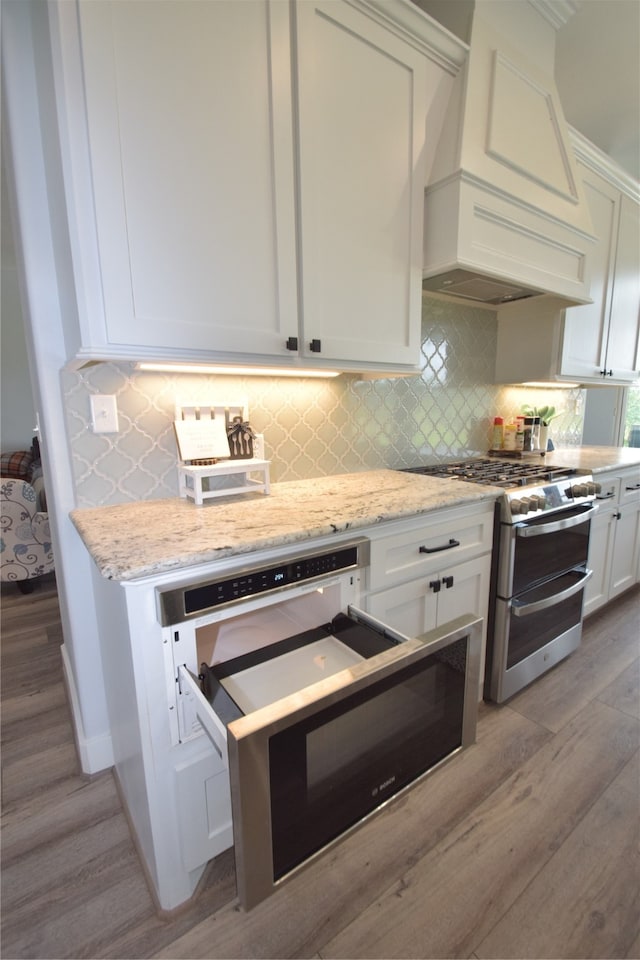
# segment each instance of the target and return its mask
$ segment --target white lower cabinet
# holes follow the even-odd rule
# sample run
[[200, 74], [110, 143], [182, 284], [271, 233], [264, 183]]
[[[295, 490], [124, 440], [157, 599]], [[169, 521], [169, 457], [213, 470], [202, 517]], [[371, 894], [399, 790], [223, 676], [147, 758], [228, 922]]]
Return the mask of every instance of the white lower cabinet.
[[431, 575], [382, 591], [369, 597], [367, 609], [372, 615], [410, 637], [418, 636], [466, 612], [475, 613], [486, 618], [489, 589], [490, 564], [488, 558], [480, 557], [472, 561], [444, 568]]
[[424, 518], [385, 525], [384, 530], [372, 532], [369, 585], [365, 608], [372, 615], [408, 636], [415, 637], [464, 613], [471, 613], [483, 618], [483, 645], [478, 699], [482, 697], [493, 536], [494, 502], [484, 502], [476, 505], [444, 509]]
[[233, 844], [230, 788], [228, 772], [216, 754], [207, 746], [200, 756], [189, 762], [178, 765], [175, 771], [176, 793], [179, 813], [178, 826], [180, 837], [183, 865], [187, 872], [201, 868], [203, 864]]
[[592, 523], [588, 564], [593, 571], [593, 575], [585, 590], [584, 615], [589, 615], [639, 581], [640, 576], [640, 471], [637, 467], [632, 469], [599, 475], [597, 479], [601, 486], [599, 512]]

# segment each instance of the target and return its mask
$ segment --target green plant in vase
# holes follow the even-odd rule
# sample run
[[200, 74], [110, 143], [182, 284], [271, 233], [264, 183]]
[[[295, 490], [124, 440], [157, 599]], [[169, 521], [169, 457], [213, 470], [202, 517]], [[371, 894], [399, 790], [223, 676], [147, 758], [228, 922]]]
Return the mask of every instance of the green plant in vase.
[[556, 407], [547, 405], [540, 407], [531, 406], [526, 404], [521, 407], [521, 412], [527, 417], [537, 417], [540, 421], [540, 449], [544, 452], [554, 449], [553, 444], [549, 436], [549, 427], [552, 420], [561, 415], [560, 411], [556, 412]]

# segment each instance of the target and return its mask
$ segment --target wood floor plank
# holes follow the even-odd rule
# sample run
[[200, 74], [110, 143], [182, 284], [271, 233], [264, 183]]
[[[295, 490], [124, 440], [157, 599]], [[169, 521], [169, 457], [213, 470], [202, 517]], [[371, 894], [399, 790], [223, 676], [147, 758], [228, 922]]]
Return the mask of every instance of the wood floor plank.
[[19, 693], [4, 697], [0, 703], [0, 715], [2, 719], [2, 729], [3, 739], [9, 740], [13, 737], [20, 734], [20, 725], [24, 722], [31, 722], [38, 723], [40, 715], [56, 709], [68, 709], [68, 703], [66, 693], [62, 682], [55, 682], [33, 692]]
[[83, 780], [78, 777], [71, 777], [61, 782], [60, 789], [56, 790], [52, 787], [41, 793], [35, 793], [26, 798], [12, 810], [3, 810], [2, 827], [2, 864], [4, 870], [16, 862], [20, 863], [35, 849], [44, 849], [73, 835], [95, 822], [102, 822], [122, 811], [116, 787], [111, 773], [107, 772], [91, 780]]
[[628, 667], [619, 674], [611, 684], [598, 694], [598, 700], [611, 705], [635, 718], [640, 719], [640, 656]]
[[638, 785], [640, 781], [640, 752], [637, 752], [505, 915], [475, 951], [480, 958], [493, 958], [500, 954], [522, 958], [554, 958], [559, 943], [563, 943], [565, 956], [584, 958], [617, 958], [626, 956], [640, 932], [640, 865], [638, 807]]
[[362, 828], [307, 871], [300, 874], [272, 898], [245, 914], [231, 904], [178, 940], [169, 943], [155, 955], [174, 959], [181, 957], [310, 957], [388, 887], [389, 879], [408, 869], [477, 805], [548, 741], [548, 732], [508, 710], [491, 707], [484, 709], [477, 743], [384, 810], [380, 816]]
[[320, 951], [323, 957], [469, 957], [588, 811], [596, 797], [609, 785], [638, 748], [640, 733], [638, 722], [603, 704], [594, 702], [475, 810], [432, 851], [390, 886], [384, 897], [377, 898], [366, 911]]
[[21, 801], [34, 792], [45, 789], [61, 780], [77, 776], [77, 755], [73, 742], [67, 742], [51, 750], [45, 748], [41, 752], [29, 755], [9, 765], [3, 772], [2, 791], [2, 799], [3, 809]]
[[625, 956], [629, 960], [639, 960], [640, 956], [640, 932], [627, 952]]
[[[582, 646], [562, 664], [510, 699], [509, 706], [556, 733], [569, 723], [589, 701], [600, 694], [620, 673], [634, 662], [639, 654], [638, 643], [640, 620], [640, 590], [636, 587], [624, 594], [606, 613], [599, 611], [584, 624]], [[566, 664], [570, 669], [561, 669]]]

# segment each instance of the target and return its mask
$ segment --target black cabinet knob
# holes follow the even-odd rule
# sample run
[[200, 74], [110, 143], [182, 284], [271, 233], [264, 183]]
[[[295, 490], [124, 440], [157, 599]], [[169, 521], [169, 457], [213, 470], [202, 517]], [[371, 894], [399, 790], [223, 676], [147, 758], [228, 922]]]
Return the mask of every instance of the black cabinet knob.
[[312, 339], [309, 345], [311, 352], [317, 353], [321, 353], [321, 341], [318, 339]]
[[454, 577], [452, 576], [446, 576], [442, 578], [445, 585], [448, 590], [452, 587], [453, 587], [454, 581]]
[[440, 592], [441, 588], [441, 581], [439, 580], [433, 580], [435, 581], [430, 581], [429, 586], [432, 590], [435, 593]]
[[291, 351], [298, 351], [298, 337], [289, 337], [286, 342], [286, 348]]

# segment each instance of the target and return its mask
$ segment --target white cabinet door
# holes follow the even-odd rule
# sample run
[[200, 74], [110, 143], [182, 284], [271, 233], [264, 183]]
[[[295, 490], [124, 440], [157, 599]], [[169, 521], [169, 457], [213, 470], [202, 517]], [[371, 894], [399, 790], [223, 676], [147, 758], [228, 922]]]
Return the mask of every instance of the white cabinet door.
[[619, 224], [606, 359], [606, 367], [616, 379], [624, 378], [631, 381], [637, 378], [640, 363], [640, 207], [626, 195], [621, 195]]
[[438, 623], [442, 624], [466, 612], [472, 612], [484, 619], [483, 636], [485, 635], [490, 584], [490, 557], [484, 556], [447, 570], [442, 578], [442, 588], [438, 596]]
[[594, 573], [585, 588], [583, 612], [586, 617], [608, 602], [613, 552], [617, 526], [617, 505], [606, 504], [600, 506], [599, 512], [591, 523], [589, 544], [588, 567]]
[[581, 380], [602, 379], [600, 372], [605, 369], [609, 314], [611, 305], [613, 261], [618, 223], [619, 192], [604, 180], [586, 169], [582, 171], [585, 190], [596, 238], [590, 261], [591, 269], [590, 295], [594, 301], [590, 304], [569, 308], [565, 316], [561, 368], [561, 374]]
[[614, 598], [637, 582], [640, 547], [640, 471], [634, 469], [622, 474], [616, 527], [615, 542], [611, 567], [610, 598]]
[[366, 610], [378, 619], [409, 637], [416, 637], [467, 612], [483, 618], [482, 645], [478, 699], [482, 699], [485, 662], [487, 621], [490, 583], [491, 554], [489, 553], [466, 562], [449, 567], [433, 575], [416, 579], [370, 595], [366, 601]]
[[640, 304], [640, 209], [637, 203], [590, 170], [583, 170], [586, 194], [597, 238], [591, 262], [592, 266], [590, 293], [594, 303], [568, 309], [565, 317], [560, 374], [582, 381], [621, 383], [630, 382], [637, 378], [638, 353], [640, 334], [639, 314]]
[[439, 577], [435, 574], [432, 578], [415, 580], [369, 596], [366, 603], [366, 610], [379, 620], [388, 625], [393, 624], [395, 629], [409, 637], [415, 637], [437, 626], [437, 608], [438, 598], [429, 583], [439, 583]]
[[339, 359], [366, 362], [416, 364], [419, 358], [421, 301], [422, 221], [427, 86], [439, 82], [433, 65], [417, 50], [349, 4], [328, 0], [307, 0], [296, 5], [300, 194], [300, 232], [302, 308], [302, 353], [322, 360]]
[[470, 561], [447, 568], [432, 576], [417, 579], [370, 595], [367, 601], [367, 609], [372, 615], [410, 637], [414, 637], [465, 613], [471, 613], [486, 619], [489, 593], [490, 556], [483, 556]]
[[293, 177], [293, 147], [288, 4], [266, 0], [195, 2], [184, 0], [141, 3], [80, 0], [79, 12], [90, 149], [107, 342], [118, 345], [261, 354], [286, 354], [285, 339], [297, 332], [297, 303]]
[[502, 308], [499, 314], [495, 381], [499, 383], [520, 383], [530, 381], [577, 381], [583, 383], [628, 384], [637, 378], [640, 359], [640, 206], [611, 182], [585, 166], [581, 171], [596, 238], [589, 260], [591, 271], [589, 292], [593, 303], [563, 309], [552, 299], [535, 302], [521, 301]]
[[601, 488], [599, 510], [591, 526], [588, 565], [594, 574], [585, 589], [584, 614], [588, 615], [638, 582], [640, 575], [640, 473], [637, 468], [625, 470], [622, 474], [605, 474], [598, 477]]

